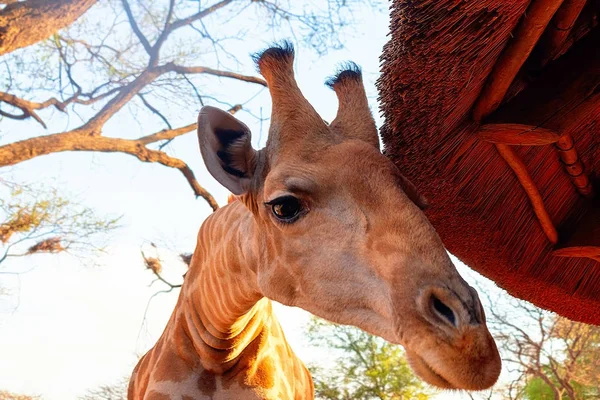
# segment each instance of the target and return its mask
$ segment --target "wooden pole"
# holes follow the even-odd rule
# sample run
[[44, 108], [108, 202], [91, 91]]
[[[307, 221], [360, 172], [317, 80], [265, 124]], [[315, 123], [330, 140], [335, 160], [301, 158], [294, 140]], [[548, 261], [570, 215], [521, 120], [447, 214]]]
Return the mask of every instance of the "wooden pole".
[[528, 172], [523, 162], [510, 146], [502, 144], [496, 144], [497, 150], [513, 171], [530, 200], [531, 204], [544, 232], [552, 244], [558, 243], [558, 234], [550, 217], [546, 209], [542, 198], [537, 187]]
[[510, 85], [521, 67], [529, 55], [563, 0], [533, 0], [522, 20], [515, 30], [513, 39], [508, 44], [495, 64], [483, 90], [473, 109], [473, 117], [475, 121], [480, 121], [498, 108]]
[[541, 65], [545, 65], [549, 61], [559, 56], [562, 52], [562, 48], [574, 26], [576, 21], [585, 5], [587, 0], [565, 0], [554, 16], [541, 42], [543, 44]]
[[593, 259], [600, 262], [600, 204], [591, 204], [589, 210], [583, 216], [575, 231], [570, 236], [566, 242], [553, 251], [552, 255], [566, 257], [585, 257]]
[[478, 135], [481, 140], [493, 143], [510, 145], [535, 146], [546, 145], [555, 143], [560, 139], [560, 135], [556, 132], [545, 128], [522, 124], [500, 123], [484, 124], [479, 128]]
[[592, 186], [589, 180], [587, 172], [583, 164], [579, 158], [577, 151], [574, 144], [573, 138], [570, 134], [566, 134], [557, 141], [555, 145], [559, 153], [560, 158], [563, 163], [566, 172], [579, 193], [584, 196], [589, 197], [593, 197], [593, 191]]

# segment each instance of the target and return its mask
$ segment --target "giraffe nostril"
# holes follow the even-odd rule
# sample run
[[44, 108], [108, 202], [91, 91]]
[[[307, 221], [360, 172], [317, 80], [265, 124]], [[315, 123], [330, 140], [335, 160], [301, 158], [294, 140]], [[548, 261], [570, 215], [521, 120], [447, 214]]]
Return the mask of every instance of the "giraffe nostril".
[[449, 307], [434, 295], [432, 298], [433, 308], [438, 315], [447, 321], [453, 326], [456, 327], [456, 318], [454, 313], [450, 307]]

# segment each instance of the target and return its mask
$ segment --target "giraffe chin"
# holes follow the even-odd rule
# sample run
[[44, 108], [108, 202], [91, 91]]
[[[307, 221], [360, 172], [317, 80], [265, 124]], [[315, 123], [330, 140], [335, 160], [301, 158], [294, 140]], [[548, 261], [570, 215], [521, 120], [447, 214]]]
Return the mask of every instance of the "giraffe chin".
[[446, 389], [460, 389], [462, 388], [453, 385], [447, 380], [432, 368], [425, 360], [416, 353], [412, 351], [406, 350], [406, 356], [410, 366], [417, 375], [425, 381], [430, 384], [439, 388]]

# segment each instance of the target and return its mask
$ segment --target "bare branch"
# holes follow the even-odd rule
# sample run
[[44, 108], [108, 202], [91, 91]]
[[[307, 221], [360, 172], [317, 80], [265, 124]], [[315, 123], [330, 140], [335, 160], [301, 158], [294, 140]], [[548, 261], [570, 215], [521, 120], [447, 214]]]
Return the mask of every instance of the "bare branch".
[[[182, 91], [197, 98], [200, 103], [211, 98], [211, 92], [205, 93], [192, 83], [190, 74], [201, 74], [238, 80], [267, 87], [262, 78], [221, 69], [216, 53], [217, 67], [186, 65], [196, 58], [198, 50], [176, 52], [173, 61], [160, 59], [160, 51], [175, 30], [197, 23], [205, 29], [200, 38], [205, 42], [197, 48], [204, 49], [204, 43], [212, 42], [215, 51], [228, 52], [222, 47], [215, 47], [223, 37], [212, 37], [203, 23], [203, 19], [229, 6], [228, 10], [234, 9], [235, 0], [217, 0], [213, 5], [179, 14], [177, 9], [190, 10], [185, 1], [168, 0], [166, 13], [155, 11], [163, 7], [151, 2], [131, 3], [127, 0], [121, 0], [126, 20], [119, 6], [109, 2], [114, 18], [98, 24], [98, 34], [94, 31], [88, 36], [85, 24], [60, 33], [52, 32], [54, 41], [43, 44], [44, 55], [52, 62], [29, 63], [7, 62], [7, 85], [0, 94], [0, 115], [12, 119], [34, 119], [45, 127], [39, 111], [54, 107], [62, 112], [76, 113], [83, 122], [81, 126], [64, 132], [30, 138], [0, 146], [0, 167], [12, 165], [40, 156], [57, 152], [77, 151], [119, 152], [134, 156], [143, 162], [152, 162], [178, 169], [186, 179], [196, 196], [204, 197], [214, 210], [218, 207], [212, 196], [199, 185], [192, 171], [186, 163], [161, 151], [172, 139], [196, 129], [196, 123], [173, 128], [166, 109], [155, 101], [166, 92], [165, 100], [170, 101], [169, 96], [179, 96]], [[134, 140], [103, 137], [104, 125], [137, 96], [145, 107], [164, 121], [167, 129]], [[292, 18], [305, 25], [309, 20], [315, 23], [328, 16], [310, 11], [294, 14], [279, 8], [269, 8], [268, 4], [277, 6], [278, 2], [267, 2], [262, 7], [284, 18]], [[10, 64], [18, 73], [19, 78], [30, 76], [38, 68], [44, 72], [35, 84], [25, 85], [12, 79]], [[147, 20], [140, 15], [149, 15], [158, 36], [145, 36]], [[97, 104], [99, 108], [80, 116], [76, 112], [75, 104], [86, 106]], [[59, 0], [28, 0], [14, 5], [43, 3], [54, 4]], [[250, 0], [239, 8], [240, 12], [253, 4], [265, 3], [260, 0]], [[60, 0], [72, 3], [95, 3], [91, 0]], [[223, 104], [233, 104], [231, 99], [214, 99]], [[228, 110], [233, 114], [243, 107], [239, 104]], [[150, 87], [156, 89], [152, 98], [145, 94]], [[122, 36], [121, 22], [130, 33]], [[53, 96], [43, 102], [49, 95], [41, 95], [36, 90], [45, 93], [51, 92]], [[240, 17], [237, 12], [231, 11], [229, 18]], [[0, 10], [0, 21], [3, 12], [7, 10], [9, 6]], [[153, 148], [149, 148], [150, 143], [157, 143]], [[317, 13], [321, 19], [313, 20]], [[150, 63], [145, 62], [147, 52]], [[242, 34], [235, 31], [232, 37]]]
[[[0, 115], [11, 119], [20, 120], [26, 119], [30, 117], [31, 116], [24, 112], [23, 113], [19, 115], [13, 114], [3, 111], [0, 108]], [[43, 123], [42, 125], [45, 127], [45, 126]]]
[[[98, 88], [94, 89], [92, 92], [88, 93], [80, 94], [84, 97], [87, 97], [86, 101], [77, 97], [72, 102], [83, 105], [89, 105], [95, 103], [100, 100], [104, 99], [124, 89], [123, 87], [115, 87], [105, 92], [95, 96], [93, 95], [100, 89]], [[105, 86], [113, 82], [108, 82], [102, 85]]]
[[[18, 115], [9, 113], [0, 109], [0, 115], [13, 119], [23, 120], [32, 117], [46, 129], [47, 127], [43, 120], [37, 115], [36, 110], [41, 110], [53, 106], [61, 112], [65, 112], [68, 105], [73, 103], [85, 105], [93, 104], [122, 90], [124, 88], [118, 87], [96, 96], [91, 93], [84, 94], [79, 91], [74, 94], [66, 100], [62, 101], [52, 97], [42, 102], [37, 102], [26, 100], [5, 92], [0, 92], [0, 102], [3, 102], [22, 111], [22, 114]], [[81, 99], [80, 96], [87, 97], [87, 99]]]
[[218, 207], [218, 204], [209, 192], [204, 189], [197, 181], [192, 171], [186, 163], [179, 159], [172, 157], [161, 151], [148, 149], [142, 141], [102, 137], [104, 136], [91, 136], [85, 131], [76, 130], [64, 133], [32, 138], [0, 147], [0, 166], [12, 165], [24, 160], [33, 158], [41, 155], [69, 151], [82, 151], [113, 152], [129, 154], [144, 162], [158, 163], [179, 170], [184, 176], [197, 197], [203, 197], [215, 211]]
[[141, 31], [137, 23], [127, 0], [122, 0], [123, 6], [127, 15], [131, 28], [138, 38], [140, 42], [150, 57], [153, 51], [152, 47], [147, 39]]
[[100, 111], [85, 124], [80, 129], [88, 130], [93, 135], [99, 135], [104, 124], [117, 112], [125, 105], [147, 85], [155, 80], [163, 72], [155, 69], [147, 69], [131, 82], [121, 89], [116, 96], [109, 101]]
[[[118, 152], [132, 155], [145, 162], [155, 162], [169, 167], [178, 169], [186, 179], [197, 197], [203, 197], [215, 211], [218, 207], [218, 204], [209, 192], [204, 189], [197, 181], [193, 172], [186, 163], [179, 159], [170, 156], [159, 150], [148, 149], [146, 145], [159, 141], [172, 139], [196, 129], [198, 124], [194, 123], [179, 128], [164, 130], [133, 140], [114, 138], [108, 138], [98, 135], [90, 135], [88, 130], [80, 128], [64, 133], [35, 137], [5, 145], [0, 147], [0, 167], [12, 165], [43, 155], [68, 151], [83, 151]], [[229, 112], [233, 114], [243, 108], [239, 104], [230, 108]]]
[[170, 23], [173, 13], [174, 8], [175, 0], [170, 0], [169, 7], [165, 21], [164, 27], [162, 31], [157, 40], [152, 48], [152, 51], [149, 63], [150, 66], [156, 66], [159, 59], [160, 49], [162, 45], [169, 35], [172, 30], [169, 27]]
[[[150, 135], [138, 138], [137, 141], [145, 145], [159, 141], [166, 140], [171, 140], [177, 137], [197, 129], [197, 123], [193, 123], [179, 128], [173, 129], [166, 129]], [[242, 106], [238, 104], [231, 107], [228, 111], [232, 115], [241, 110]]]
[[147, 85], [151, 83], [161, 75], [170, 72], [194, 74], [206, 74], [231, 78], [247, 82], [260, 84], [266, 87], [266, 82], [260, 78], [226, 71], [218, 70], [203, 66], [187, 67], [177, 65], [173, 63], [169, 63], [162, 66], [147, 69], [143, 72], [135, 79], [127, 85], [112, 99], [92, 118], [80, 129], [89, 130], [92, 135], [99, 135], [102, 125], [126, 104]]
[[186, 74], [182, 74], [183, 77], [186, 82], [190, 85], [194, 92], [196, 96], [196, 97], [201, 105], [204, 106], [204, 102], [197, 88], [192, 81], [188, 78]]
[[189, 25], [194, 22], [205, 17], [210, 14], [211, 14], [233, 2], [233, 0], [222, 0], [220, 2], [186, 18], [178, 20], [172, 23], [169, 27], [169, 31], [175, 30], [183, 26]]
[[7, 117], [15, 119], [25, 119], [29, 117], [33, 118], [45, 128], [46, 128], [46, 124], [42, 120], [36, 113], [35, 110], [42, 109], [52, 105], [56, 107], [60, 111], [64, 112], [66, 106], [71, 99], [66, 102], [61, 102], [54, 97], [49, 99], [42, 103], [32, 102], [4, 92], [0, 92], [0, 101], [10, 105], [21, 110], [23, 114], [21, 115], [14, 115], [4, 112], [1, 114]]
[[160, 273], [153, 271], [152, 271], [158, 280], [169, 286], [170, 290], [182, 287], [182, 284], [173, 284], [168, 281], [160, 275]]
[[166, 129], [150, 135], [139, 138], [137, 141], [145, 145], [159, 141], [164, 140], [170, 140], [174, 138], [195, 130], [197, 129], [197, 124], [193, 123], [179, 128], [173, 129]]
[[[497, 329], [496, 336], [501, 347], [502, 357], [508, 369], [515, 377], [505, 388], [505, 393], [512, 399], [520, 398], [535, 378], [536, 384], [541, 385], [554, 394], [554, 398], [583, 398], [581, 390], [591, 393], [598, 393], [593, 382], [590, 386], [586, 379], [589, 374], [587, 360], [600, 359], [597, 346], [600, 335], [594, 336], [594, 332], [600, 332], [600, 328], [562, 319], [526, 303], [514, 300], [504, 304], [493, 302], [494, 306], [489, 309], [490, 313], [489, 324]], [[599, 368], [591, 374], [598, 377]]]
[[143, 103], [150, 111], [158, 116], [163, 120], [170, 130], [172, 127], [170, 123], [166, 117], [157, 109], [148, 103], [144, 97], [141, 93], [137, 95], [142, 101]]
[[189, 67], [185, 66], [177, 65], [173, 63], [170, 63], [163, 65], [166, 70], [175, 72], [181, 74], [206, 74], [223, 77], [226, 77], [242, 81], [259, 84], [266, 87], [267, 85], [266, 81], [258, 77], [245, 75], [232, 72], [215, 69], [209, 67], [201, 66], [193, 66]]

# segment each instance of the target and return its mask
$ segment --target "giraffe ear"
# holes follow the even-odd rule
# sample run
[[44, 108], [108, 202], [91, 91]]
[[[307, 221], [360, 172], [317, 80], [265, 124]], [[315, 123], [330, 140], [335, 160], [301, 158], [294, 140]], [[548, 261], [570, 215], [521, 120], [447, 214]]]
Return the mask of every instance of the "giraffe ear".
[[240, 195], [246, 192], [250, 185], [251, 179], [255, 169], [257, 152], [251, 147], [251, 134], [249, 128], [230, 114], [214, 107], [206, 106], [201, 109], [198, 119], [198, 134], [200, 150], [206, 166], [212, 176], [235, 195]]

